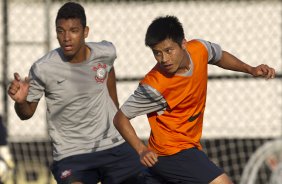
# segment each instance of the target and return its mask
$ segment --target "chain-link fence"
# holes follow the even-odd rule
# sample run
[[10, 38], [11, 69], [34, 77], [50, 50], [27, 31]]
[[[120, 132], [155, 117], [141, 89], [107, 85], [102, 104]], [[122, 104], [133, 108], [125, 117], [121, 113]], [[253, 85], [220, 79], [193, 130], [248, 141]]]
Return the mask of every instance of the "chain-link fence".
[[[85, 8], [87, 16], [87, 23], [90, 28], [90, 32], [87, 41], [95, 41], [108, 40], [115, 44], [118, 57], [115, 63], [116, 74], [118, 78], [117, 86], [120, 103], [124, 102], [138, 84], [139, 80], [155, 63], [152, 53], [144, 44], [144, 38], [146, 29], [153, 19], [160, 15], [176, 15], [183, 24], [187, 39], [199, 38], [220, 44], [223, 49], [228, 51], [251, 65], [257, 65], [265, 63], [275, 68], [278, 75], [276, 79], [268, 81], [253, 78], [242, 74], [220, 69], [214, 66], [209, 66], [209, 76], [207, 104], [204, 122], [203, 144], [210, 157], [230, 174], [235, 183], [239, 182], [242, 171], [251, 154], [263, 143], [271, 139], [282, 137], [282, 86], [281, 82], [282, 64], [282, 0], [232, 0], [228, 1], [216, 0], [159, 1], [109, 0], [79, 1]], [[0, 31], [1, 48], [0, 57], [2, 61], [0, 78], [1, 86], [0, 94], [2, 97], [0, 111], [5, 118], [9, 132], [9, 139], [15, 158], [18, 164], [18, 176], [24, 177], [21, 181], [30, 180], [26, 183], [38, 183], [39, 179], [48, 183], [49, 179], [43, 180], [49, 176], [47, 170], [36, 174], [37, 162], [47, 167], [51, 162], [50, 150], [45, 118], [45, 109], [44, 98], [40, 103], [38, 108], [33, 118], [23, 123], [16, 115], [13, 108], [13, 103], [5, 93], [8, 82], [12, 79], [14, 71], [25, 77], [32, 63], [49, 50], [58, 47], [55, 32], [55, 18], [58, 8], [66, 1], [46, 0], [5, 0], [0, 2], [2, 27]], [[144, 115], [133, 120], [133, 124], [136, 128], [138, 133], [145, 141], [151, 131]], [[267, 175], [262, 179], [262, 184], [268, 179]]]

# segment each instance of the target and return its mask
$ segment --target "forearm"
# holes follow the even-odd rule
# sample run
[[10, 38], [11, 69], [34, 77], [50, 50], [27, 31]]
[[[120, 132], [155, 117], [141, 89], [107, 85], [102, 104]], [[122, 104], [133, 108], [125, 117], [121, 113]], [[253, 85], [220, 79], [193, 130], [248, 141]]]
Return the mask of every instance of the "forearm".
[[220, 61], [217, 62], [216, 65], [222, 68], [229, 70], [241, 72], [249, 74], [252, 74], [253, 67], [245, 63], [231, 54], [225, 51], [222, 52], [222, 56], [220, 60]]
[[18, 116], [21, 120], [26, 120], [32, 117], [34, 113], [37, 106], [37, 103], [31, 102], [30, 102], [24, 101], [26, 102], [19, 103], [15, 102], [14, 107], [16, 112]]
[[127, 117], [123, 114], [121, 110], [119, 110], [116, 115], [114, 119], [114, 124], [116, 128], [127, 142], [134, 148], [139, 155], [141, 155], [147, 148], [144, 144], [138, 137], [135, 131]]

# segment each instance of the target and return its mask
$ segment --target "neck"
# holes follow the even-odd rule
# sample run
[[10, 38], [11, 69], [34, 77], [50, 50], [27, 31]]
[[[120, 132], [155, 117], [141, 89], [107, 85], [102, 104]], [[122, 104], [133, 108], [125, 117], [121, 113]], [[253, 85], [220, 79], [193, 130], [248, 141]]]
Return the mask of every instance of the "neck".
[[181, 62], [179, 66], [178, 72], [177, 73], [179, 74], [184, 73], [190, 70], [191, 65], [190, 56], [189, 58], [189, 54], [185, 49], [185, 52]]
[[90, 47], [89, 49], [87, 45], [86, 45], [84, 46], [80, 49], [80, 50], [75, 56], [71, 58], [67, 58], [70, 63], [80, 63], [87, 60], [90, 56]]
[[185, 67], [188, 72], [191, 68], [191, 61], [188, 51], [186, 51], [186, 57], [185, 55], [186, 60], [185, 58], [186, 62], [184, 63], [186, 63]]

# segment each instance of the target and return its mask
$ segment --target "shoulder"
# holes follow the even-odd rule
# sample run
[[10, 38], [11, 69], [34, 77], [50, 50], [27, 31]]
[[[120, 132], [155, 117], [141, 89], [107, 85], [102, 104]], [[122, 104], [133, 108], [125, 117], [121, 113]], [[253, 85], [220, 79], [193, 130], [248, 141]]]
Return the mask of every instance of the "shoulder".
[[157, 63], [145, 76], [141, 81], [141, 83], [150, 83], [156, 81], [158, 81], [160, 77], [160, 73], [161, 74], [159, 69], [159, 65]]
[[116, 53], [116, 49], [113, 43], [106, 41], [103, 41], [99, 42], [88, 42], [86, 43], [87, 45], [91, 50], [91, 59], [94, 60], [98, 59], [100, 62], [110, 65], [108, 66], [112, 66], [114, 62], [117, 57]]
[[203, 45], [204, 45], [208, 53], [208, 60], [210, 64], [214, 64], [215, 63], [221, 58], [222, 54], [222, 50], [220, 45], [219, 44], [208, 41], [201, 39], [197, 39], [195, 40], [199, 42]]
[[187, 43], [191, 42], [189, 43], [197, 43], [202, 45], [209, 51], [212, 49], [219, 49], [221, 48], [219, 44], [214, 43], [203, 39], [195, 39], [190, 41]]
[[107, 48], [111, 49], [109, 48], [115, 48], [114, 44], [113, 43], [109, 41], [103, 40], [104, 41], [96, 42], [87, 42], [86, 44], [91, 48], [97, 48], [95, 49], [101, 48], [105, 49]]
[[61, 59], [59, 48], [52, 50], [43, 56], [33, 63], [32, 67], [30, 68], [34, 69], [40, 67], [45, 67], [50, 63], [55, 62], [62, 61], [62, 57]]
[[193, 40], [189, 40], [187, 43], [188, 48], [191, 49], [196, 48], [194, 49], [204, 48], [206, 51], [208, 48], [209, 42], [206, 41], [201, 39], [191, 39]]
[[86, 43], [88, 47], [92, 50], [97, 54], [98, 53], [111, 56], [112, 55], [116, 55], [116, 49], [113, 43], [108, 41], [102, 40], [104, 41], [98, 42], [88, 42]]
[[162, 71], [160, 68], [160, 65], [157, 63], [145, 76], [141, 81], [140, 84], [144, 85], [148, 85], [154, 88], [160, 92], [161, 93], [169, 86], [174, 83], [173, 77], [172, 76], [168, 76], [164, 73]]

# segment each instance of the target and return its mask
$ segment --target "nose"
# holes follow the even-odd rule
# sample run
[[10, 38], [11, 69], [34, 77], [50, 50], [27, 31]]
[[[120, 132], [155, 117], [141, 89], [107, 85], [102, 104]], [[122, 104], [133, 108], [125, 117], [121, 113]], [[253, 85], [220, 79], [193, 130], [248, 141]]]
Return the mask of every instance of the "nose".
[[168, 54], [164, 53], [162, 53], [162, 56], [161, 63], [167, 63], [169, 59], [169, 58]]
[[66, 42], [70, 40], [70, 34], [67, 30], [64, 35], [64, 41]]

